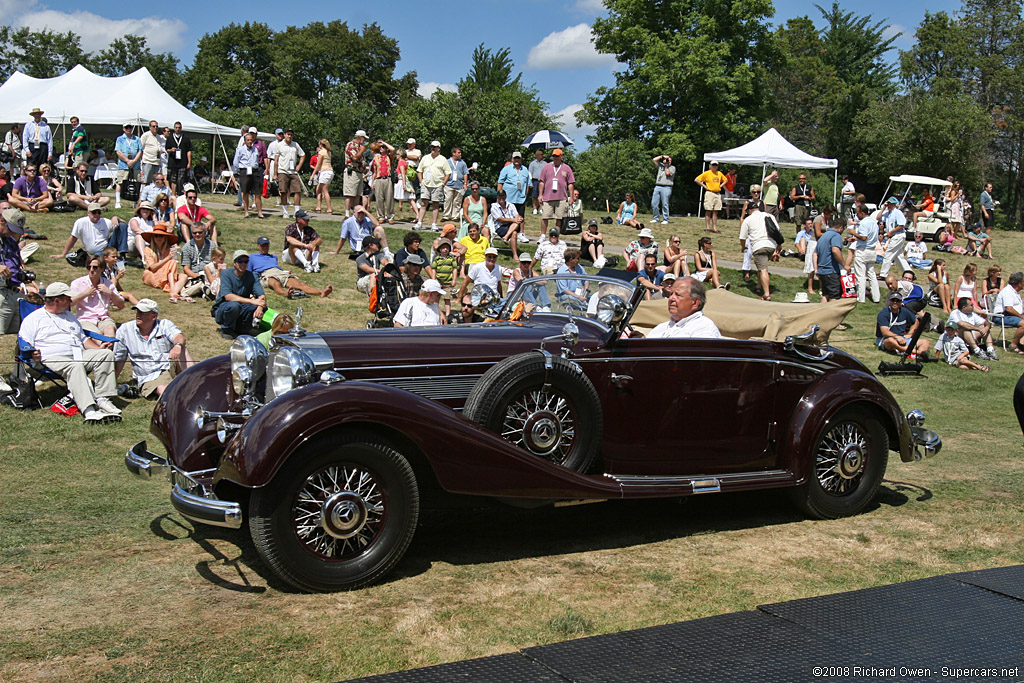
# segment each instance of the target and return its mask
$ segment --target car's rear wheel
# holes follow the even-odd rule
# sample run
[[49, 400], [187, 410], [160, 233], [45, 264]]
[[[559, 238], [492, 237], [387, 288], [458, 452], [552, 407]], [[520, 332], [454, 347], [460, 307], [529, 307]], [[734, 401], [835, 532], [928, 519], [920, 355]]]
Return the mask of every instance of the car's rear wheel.
[[806, 482], [792, 491], [793, 500], [801, 510], [814, 518], [829, 519], [853, 515], [861, 511], [873, 500], [886, 469], [888, 456], [888, 440], [884, 429], [880, 423], [864, 410], [856, 408], [847, 408], [840, 411], [826, 423], [818, 437]]
[[470, 394], [464, 408], [465, 415], [515, 445], [538, 457], [577, 471], [586, 471], [592, 466], [598, 455], [602, 433], [602, 412], [596, 390], [577, 364], [560, 357], [551, 357], [552, 368], [546, 369], [544, 356], [536, 351], [510, 357], [496, 364], [483, 375]]
[[319, 592], [354, 589], [378, 580], [391, 570], [404, 554], [413, 536], [419, 513], [419, 492], [412, 468], [403, 456], [384, 442], [351, 438], [338, 443], [321, 443], [322, 450], [309, 449], [295, 454], [269, 485], [253, 491], [251, 500], [250, 531], [255, 545], [263, 561], [284, 580], [302, 590]]

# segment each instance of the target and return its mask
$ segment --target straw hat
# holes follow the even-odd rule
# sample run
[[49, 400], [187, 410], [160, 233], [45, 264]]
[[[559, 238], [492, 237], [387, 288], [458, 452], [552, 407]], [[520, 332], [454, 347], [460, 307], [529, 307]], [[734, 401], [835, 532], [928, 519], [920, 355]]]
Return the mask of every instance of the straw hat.
[[135, 215], [138, 216], [140, 211], [143, 209], [147, 209], [151, 211], [155, 211], [153, 204], [148, 201], [142, 201], [137, 207], [135, 211]]
[[151, 242], [154, 237], [161, 236], [171, 239], [173, 244], [177, 244], [179, 240], [178, 236], [164, 223], [157, 223], [152, 231], [141, 233], [141, 237], [148, 243]]

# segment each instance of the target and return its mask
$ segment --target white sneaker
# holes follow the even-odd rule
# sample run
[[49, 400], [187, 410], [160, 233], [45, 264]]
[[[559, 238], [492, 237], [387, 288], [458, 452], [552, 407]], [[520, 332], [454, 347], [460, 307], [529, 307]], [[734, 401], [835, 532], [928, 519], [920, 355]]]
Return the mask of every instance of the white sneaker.
[[664, 225], [668, 225], [669, 223], [669, 221], [668, 220], [664, 220], [660, 222], [662, 223], [660, 224]]
[[314, 263], [312, 264], [313, 272], [317, 273], [321, 272], [321, 267], [319, 263]]
[[119, 200], [115, 202], [115, 209], [119, 209], [122, 208], [121, 203]]
[[432, 223], [430, 229], [430, 230], [434, 232], [438, 232], [440, 231], [436, 223]]
[[13, 391], [12, 387], [5, 381], [0, 377], [0, 393], [5, 393]]
[[523, 233], [519, 233], [517, 237], [517, 241], [520, 243], [528, 243], [530, 242], [530, 238], [524, 234]]
[[533, 209], [532, 213], [534, 214], [532, 215], [536, 215], [538, 214], [538, 210], [537, 209]]
[[310, 264], [307, 263], [304, 267], [304, 271], [307, 273], [311, 273], [315, 272], [314, 267]]
[[423, 222], [417, 221], [414, 227], [417, 230], [422, 229], [423, 226], [422, 223]]
[[658, 223], [658, 222], [657, 218], [652, 218], [652, 220], [648, 221], [652, 224], [654, 224]]
[[351, 216], [351, 214], [350, 210], [346, 209], [345, 213], [345, 217], [347, 218]]
[[117, 406], [112, 403], [108, 397], [97, 397], [96, 402], [97, 408], [101, 411], [109, 414], [120, 415], [122, 411]]
[[382, 253], [387, 260], [392, 263], [394, 262], [394, 256], [389, 248], [385, 248]]
[[606, 259], [604, 256], [600, 256], [595, 262], [594, 260], [594, 267], [597, 268], [603, 268], [606, 263]]
[[536, 310], [537, 310], [537, 312], [545, 313], [549, 313], [550, 311], [550, 307], [548, 306], [538, 306]]

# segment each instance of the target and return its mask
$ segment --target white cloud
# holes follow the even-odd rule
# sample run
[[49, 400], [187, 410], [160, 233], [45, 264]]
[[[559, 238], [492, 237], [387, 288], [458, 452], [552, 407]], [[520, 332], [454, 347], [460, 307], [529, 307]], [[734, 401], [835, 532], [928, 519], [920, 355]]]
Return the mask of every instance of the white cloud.
[[590, 14], [600, 13], [604, 12], [605, 8], [603, 0], [577, 0], [573, 9], [578, 12]]
[[417, 92], [421, 97], [430, 98], [436, 90], [440, 90], [448, 92], [457, 92], [457, 86], [450, 83], [426, 82], [421, 82], [418, 87]]
[[595, 128], [593, 125], [585, 124], [581, 127], [577, 127], [575, 114], [583, 108], [581, 104], [571, 104], [559, 111], [555, 112], [549, 112], [551, 116], [560, 122], [557, 129], [567, 135], [574, 141], [576, 149], [582, 149], [588, 146], [586, 136], [595, 134]]
[[83, 49], [90, 52], [96, 52], [106, 48], [114, 38], [130, 34], [144, 36], [150, 49], [156, 53], [169, 51], [174, 52], [182, 46], [182, 35], [188, 27], [182, 20], [153, 16], [141, 18], [111, 19], [86, 11], [63, 12], [45, 9], [25, 13], [17, 19], [17, 24], [37, 31], [45, 28], [60, 33], [72, 31], [81, 36]]
[[914, 45], [915, 37], [915, 32], [900, 24], [891, 24], [882, 31], [882, 37], [886, 39], [894, 37], [898, 34], [903, 34], [894, 41], [894, 46], [901, 49], [909, 49]]
[[529, 50], [526, 68], [535, 69], [550, 69], [598, 67], [612, 67], [616, 62], [613, 55], [601, 54], [596, 51], [590, 26], [585, 22], [548, 35]]

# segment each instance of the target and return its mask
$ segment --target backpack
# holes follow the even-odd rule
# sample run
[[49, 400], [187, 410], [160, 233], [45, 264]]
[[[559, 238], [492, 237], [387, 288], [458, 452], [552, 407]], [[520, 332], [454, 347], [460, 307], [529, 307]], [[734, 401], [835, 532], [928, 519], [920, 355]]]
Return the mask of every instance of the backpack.
[[775, 218], [769, 214], [765, 214], [765, 228], [768, 236], [775, 244], [778, 247], [785, 243], [785, 237], [781, 232]]

